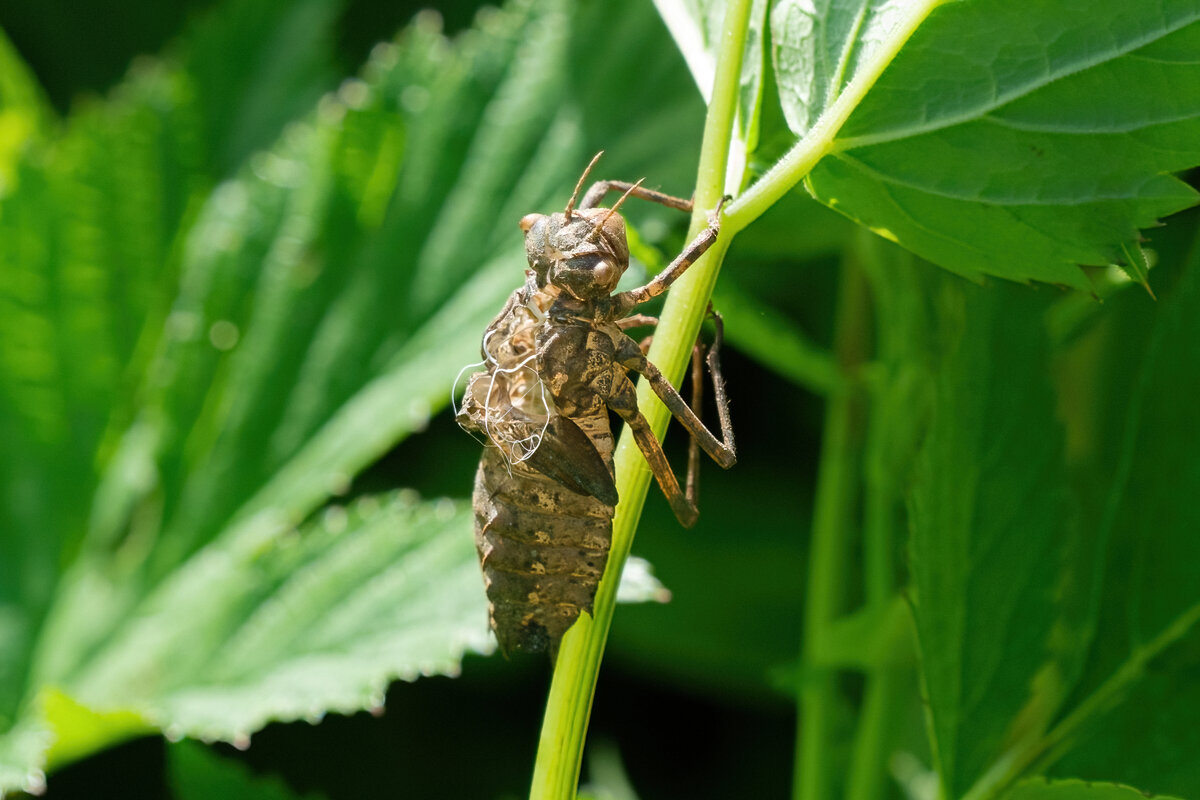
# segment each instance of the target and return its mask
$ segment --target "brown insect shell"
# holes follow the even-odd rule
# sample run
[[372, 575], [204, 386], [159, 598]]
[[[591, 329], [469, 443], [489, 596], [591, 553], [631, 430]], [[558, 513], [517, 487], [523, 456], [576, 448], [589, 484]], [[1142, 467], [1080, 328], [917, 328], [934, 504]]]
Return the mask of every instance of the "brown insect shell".
[[536, 274], [539, 288], [549, 283], [560, 288], [579, 300], [593, 300], [611, 295], [629, 265], [629, 253], [626, 237], [625, 222], [620, 214], [604, 208], [592, 208], [572, 212], [569, 219], [563, 212], [549, 215], [529, 214], [522, 219], [520, 225], [525, 234], [526, 253], [530, 266]]

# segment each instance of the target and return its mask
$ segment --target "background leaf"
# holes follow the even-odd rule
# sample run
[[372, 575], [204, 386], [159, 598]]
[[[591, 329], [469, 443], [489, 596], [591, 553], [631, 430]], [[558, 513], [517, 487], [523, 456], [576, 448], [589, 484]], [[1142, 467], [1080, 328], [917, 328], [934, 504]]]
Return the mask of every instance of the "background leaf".
[[978, 288], [950, 278], [928, 284], [934, 304], [933, 412], [910, 495], [912, 597], [938, 770], [947, 796], [959, 796], [1007, 746], [1040, 735], [1061, 698], [1064, 666], [1055, 662], [1078, 643], [1057, 641], [1061, 574], [1075, 556], [1069, 532], [1075, 521], [1063, 463], [1063, 434], [1053, 415], [1054, 395], [1049, 381], [1047, 337], [1041, 319], [1046, 307], [1046, 293], [1000, 285]]
[[782, 111], [791, 129], [800, 136], [806, 133], [830, 104], [839, 96], [856, 73], [858, 66], [866, 62], [891, 31], [897, 8], [885, 0], [858, 0], [854, 2], [780, 0], [772, 6], [770, 21], [772, 45], [772, 58]]
[[72, 129], [55, 143], [31, 142], [16, 165], [14, 189], [0, 207], [0, 340], [0, 431], [6, 446], [0, 469], [0, 521], [8, 535], [0, 537], [0, 633], [0, 729], [15, 724], [19, 705], [29, 701], [27, 682], [33, 643], [52, 597], [62, 564], [78, 551], [88, 510], [86, 499], [96, 485], [95, 459], [111, 414], [124, 412], [125, 367], [136, 357], [140, 320], [153, 313], [159, 269], [170, 266], [175, 230], [185, 216], [200, 166], [195, 141], [187, 138], [188, 121], [180, 80], [168, 70], [146, 69], [134, 77], [110, 106], [81, 113]]
[[[840, 130], [831, 152], [810, 174], [807, 185], [818, 199], [945, 268], [970, 276], [990, 274], [1017, 280], [1033, 279], [1089, 288], [1076, 266], [1122, 262], [1122, 247], [1138, 241], [1138, 229], [1196, 202], [1195, 191], [1165, 173], [1190, 167], [1200, 161], [1200, 99], [1190, 87], [1200, 86], [1192, 54], [1200, 37], [1196, 6], [1186, 0], [1168, 0], [1130, 7], [1118, 1], [1091, 6], [1086, 14], [1048, 2], [1018, 7], [991, 0], [971, 0], [941, 5], [922, 24]], [[870, 4], [815, 13], [802, 4], [783, 3], [772, 13], [775, 61], [784, 111], [795, 133], [802, 136], [889, 31], [890, 4]]]
[[182, 735], [247, 743], [250, 733], [277, 718], [318, 719], [328, 711], [345, 712], [380, 706], [389, 680], [455, 671], [464, 650], [490, 647], [481, 610], [483, 603], [471, 539], [451, 534], [466, 527], [469, 511], [447, 501], [419, 504], [412, 497], [363, 497], [347, 508], [330, 505], [316, 521], [289, 532], [266, 525], [246, 526], [226, 536], [178, 569], [140, 604], [135, 618], [118, 628], [82, 669], [61, 679], [74, 696], [91, 706], [132, 709], [176, 739]]
[[[741, 185], [747, 164], [747, 155], [757, 149], [766, 70], [764, 41], [768, 0], [752, 0], [747, 27], [747, 33], [738, 81], [736, 124], [733, 138], [728, 172], [729, 191], [733, 192]], [[717, 56], [728, 4], [711, 0], [655, 0], [655, 5], [683, 55], [695, 82], [706, 103], [711, 99], [717, 67]]]
[[[519, 279], [523, 262], [517, 219], [531, 209], [564, 202], [577, 172], [601, 143], [617, 150], [606, 166], [622, 177], [651, 164], [657, 186], [687, 174], [688, 153], [639, 135], [622, 148], [622, 124], [604, 105], [635, 102], [648, 109], [665, 80], [680, 85], [674, 64], [657, 75], [630, 64], [646, 82], [640, 96], [606, 74], [571, 86], [562, 64], [595, 19], [553, 3], [521, 3], [482, 15], [479, 28], [450, 43], [429, 14], [419, 18], [394, 44], [377, 47], [362, 76], [331, 95], [192, 209], [207, 182], [261, 139], [324, 80], [320, 54], [273, 56], [278, 26], [318, 31], [331, 6], [306, 4], [273, 14], [253, 4], [235, 4], [184, 41], [182, 70], [149, 64], [106, 106], [72, 121], [66, 140], [94, 162], [96, 185], [109, 193], [71, 213], [107, 214], [137, 199], [157, 206], [136, 231], [93, 223], [92, 247], [158, 246], [103, 273], [106, 279], [145, 263], [134, 293], [94, 302], [97, 311], [126, 311], [146, 323], [115, 339], [106, 363], [95, 352], [113, 336], [88, 329], [77, 334], [78, 362], [109, 367], [75, 395], [95, 409], [92, 427], [61, 443], [77, 450], [75, 474], [56, 454], [43, 460], [74, 480], [16, 527], [73, 532], [70, 542], [39, 538], [41, 574], [19, 558], [5, 559], [14, 592], [30, 582], [53, 607], [46, 621], [17, 610], [3, 631], [13, 660], [5, 675], [10, 730], [36, 729], [37, 687], [52, 685], [93, 710], [131, 710], [172, 734], [243, 741], [266, 722], [379, 706], [389, 679], [455, 671], [464, 651], [489, 649], [468, 515], [418, 505], [408, 517], [330, 507], [318, 521], [295, 528], [335, 494], [360, 493], [351, 478], [446, 405], [453, 376], [476, 356], [478, 335]], [[194, 150], [187, 168], [155, 175], [143, 170], [129, 189], [118, 164], [98, 157], [154, 112], [179, 116], [149, 131], [195, 143], [203, 126], [218, 126], [212, 162]], [[34, 201], [37, 181], [59, 180], [59, 166], [38, 163], [0, 219], [24, 235], [5, 239], [35, 285], [56, 288], [57, 251], [32, 261], [17, 245], [71, 238], [29, 227], [19, 213], [47, 224]], [[36, 781], [38, 738], [13, 736], [10, 786]], [[234, 38], [263, 52], [263, 72], [236, 73], [215, 58]], [[666, 130], [699, 112], [691, 97], [682, 105], [656, 101], [644, 125]], [[622, 45], [636, 39], [650, 13], [623, 16]], [[131, 159], [148, 159], [160, 145], [152, 136], [130, 139]], [[62, 557], [75, 562], [54, 596], [50, 565]], [[184, 202], [140, 198], [147, 186], [173, 193]], [[47, 415], [57, 406], [28, 400], [25, 413]], [[205, 103], [244, 96], [218, 116]], [[51, 391], [62, 391], [59, 376], [38, 372]], [[50, 521], [54, 508], [69, 509], [74, 521]], [[36, 480], [31, 464], [21, 463], [21, 480]], [[180, 239], [166, 244], [150, 235], [161, 230]], [[61, 167], [74, 182], [80, 171], [75, 163]], [[16, 339], [32, 329], [18, 317]], [[37, 608], [14, 598], [13, 609]]]
[[[1200, 298], [1200, 255], [1194, 239], [1156, 241], [1160, 262], [1151, 279], [1162, 301], [1143, 319], [1142, 350], [1114, 347], [1099, 377], [1127, 383], [1128, 399], [1114, 397], [1113, 426], [1118, 432], [1116, 469], [1096, 476], [1107, 502], [1098, 509], [1097, 535], [1107, 555], [1093, 589], [1098, 616], [1085, 670], [1073, 702], [1091, 712], [1072, 726], [1060, 749], [1069, 751], [1054, 768], [1054, 774], [1109, 778], [1138, 785], [1149, 791], [1193, 795], [1200, 787], [1200, 773], [1191, 755], [1199, 745], [1194, 727], [1185, 721], [1196, 701], [1194, 678], [1198, 661], [1200, 594], [1190, 570], [1197, 558], [1194, 510], [1177, 499], [1188, 495], [1198, 478], [1189, 437], [1177, 432], [1191, 430], [1190, 385], [1200, 367], [1200, 355], [1188, 330]], [[1097, 332], [1107, 339], [1120, 327]]]
[[44, 136], [49, 119], [49, 111], [39, 86], [4, 33], [0, 30], [0, 199], [15, 188], [15, 169], [20, 157], [28, 143], [36, 137]]
[[199, 107], [204, 110], [203, 134], [215, 174], [228, 176], [253, 152], [271, 145], [283, 124], [306, 114], [322, 94], [335, 86], [331, 32], [335, 17], [344, 3], [334, 0], [302, 0], [286, 3], [264, 3], [257, 0], [234, 0], [220, 5], [191, 30], [181, 43]]
[[[650, 4], [521, 1], [474, 15], [474, 3], [439, 3], [446, 20], [419, 13], [396, 40], [368, 47], [413, 10], [402, 4], [224, 0], [154, 57], [91, 58], [133, 33], [75, 35], [95, 6], [80, 0], [67, 24], [19, 0], [0, 8], [20, 55], [0, 45], [0, 475], [0, 786], [41, 787], [48, 757], [50, 798], [112, 785], [148, 797], [195, 791], [218, 779], [270, 792], [229, 765], [284, 775], [293, 791], [356, 799], [395, 785], [411, 795], [497, 796], [525, 792], [545, 691], [545, 663], [462, 655], [488, 646], [464, 503], [479, 450], [446, 413], [447, 388], [524, 267], [516, 219], [561, 207], [583, 164], [604, 148], [599, 174], [689, 193], [704, 113], [700, 93]], [[716, 294], [728, 337], [724, 357], [741, 457], [735, 471], [704, 470], [701, 523], [685, 533], [652, 494], [637, 547], [674, 595], [671, 603], [620, 607], [596, 695], [591, 738], [618, 746], [630, 784], [648, 798], [784, 795], [796, 732], [794, 691], [814, 670], [796, 664], [825, 398], [861, 382], [868, 403], [843, 537], [855, 563], [840, 585], [847, 615], [830, 623], [831, 740], [822, 757], [854, 797], [899, 795], [887, 770], [915, 788], [933, 759], [924, 726], [927, 707], [948, 781], [979, 796], [1023, 775], [1050, 773], [1068, 797], [1081, 777], [1195, 797], [1195, 629], [1188, 631], [1190, 553], [1174, 527], [1187, 525], [1190, 381], [1194, 323], [1186, 301], [1195, 215], [1174, 217], [1138, 242], [1133, 226], [1156, 211], [1128, 188], [1188, 193], [1157, 173], [1194, 163], [1194, 22], [1182, 0], [1090, 8], [1086, 20], [1047, 2], [1012, 11], [990, 0], [966, 0], [937, 9], [877, 85], [820, 171], [846, 167], [842, 209], [962, 272], [1076, 281], [1078, 254], [1145, 248], [1158, 305], [1114, 270], [1089, 271], [1093, 297], [986, 284], [972, 290], [793, 191], [735, 238]], [[887, 33], [898, 4], [792, 4], [755, 5], [739, 94], [749, 175], [767, 169], [845, 88]], [[849, 334], [874, 354], [848, 375], [829, 352], [840, 271], [862, 262], [875, 306]], [[630, 203], [637, 252], [651, 270], [680, 247], [683, 215]], [[222, 762], [186, 766], [160, 735], [87, 754], [154, 729], [254, 742], [247, 751], [212, 745]], [[135, 64], [105, 98], [84, 97], [60, 120], [41, 97], [76, 97], [63, 51], [79, 58], [93, 88], [120, 62]], [[904, 626], [903, 592], [924, 624], [925, 707]], [[1061, 215], [1068, 229], [1047, 273], [1045, 239], [1026, 234], [1031, 214]], [[884, 199], [907, 192], [949, 211], [897, 222]], [[919, 506], [912, 575], [904, 574], [905, 493]], [[679, 4], [694, 25], [723, 18], [721, 3]], [[135, 2], [128, 14], [150, 26], [167, 12]], [[774, 27], [772, 60], [753, 48], [769, 18]], [[806, 54], [791, 36], [808, 22], [820, 34]], [[390, 684], [387, 678], [443, 671], [459, 676]], [[49, 43], [30, 37], [29, 15], [41, 13]], [[922, 483], [914, 486], [913, 454], [924, 444]], [[666, 447], [682, 465], [682, 436], [671, 434]], [[1036, 207], [1014, 216], [1006, 196]]]

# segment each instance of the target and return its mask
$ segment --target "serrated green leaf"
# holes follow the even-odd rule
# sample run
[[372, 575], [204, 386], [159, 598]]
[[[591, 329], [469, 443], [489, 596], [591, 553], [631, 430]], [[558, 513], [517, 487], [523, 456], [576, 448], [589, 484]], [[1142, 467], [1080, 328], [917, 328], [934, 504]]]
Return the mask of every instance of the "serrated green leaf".
[[85, 461], [107, 420], [126, 365], [139, 337], [141, 320], [154, 309], [154, 289], [195, 186], [199, 164], [183, 86], [177, 73], [147, 67], [140, 70], [107, 106], [77, 115], [63, 139], [24, 160], [19, 169], [21, 188], [0, 209], [0, 259], [4, 274], [0, 295], [11, 307], [3, 337], [15, 346], [5, 350], [3, 373], [12, 401], [38, 439], [48, 441], [69, 431]]
[[1014, 742], [1037, 740], [1062, 698], [1066, 657], [1078, 643], [1064, 640], [1061, 623], [1062, 572], [1072, 557], [1074, 513], [1066, 482], [1062, 432], [1054, 417], [1054, 397], [1047, 371], [1049, 345], [1042, 320], [1047, 298], [1028, 289], [998, 285], [980, 288], [952, 278], [932, 281], [937, 306], [931, 340], [935, 342], [933, 412], [910, 497], [912, 597], [937, 766], [946, 796], [957, 796]]
[[[209, 136], [203, 135], [191, 77], [172, 65], [143, 60], [106, 103], [89, 105], [71, 117], [62, 136], [23, 149], [15, 170], [17, 188], [0, 209], [0, 339], [0, 424], [7, 453], [0, 474], [7, 488], [0, 517], [4, 526], [0, 602], [17, 622], [4, 630], [0, 672], [0, 728], [5, 728], [22, 697], [32, 696], [23, 679], [30, 647], [62, 565], [73, 558], [84, 530], [97, 467], [112, 453], [102, 435], [128, 423], [131, 384], [156, 340], [175, 279], [176, 249], [200, 195], [209, 187], [205, 143], [222, 137], [221, 121], [210, 116]], [[21, 65], [8, 61], [2, 71], [6, 98], [31, 112], [42, 103]], [[294, 97], [276, 83], [266, 97], [257, 97], [255, 113], [279, 121], [277, 111]], [[237, 59], [222, 56], [226, 75], [243, 77], [263, 68], [250, 49], [241, 48]], [[224, 115], [228, 95], [213, 101]], [[303, 60], [318, 58], [315, 51], [303, 53]]]
[[[1096, 783], [1077, 780], [1063, 780], [1053, 781], [1036, 779], [1020, 783], [1010, 792], [1003, 796], [1008, 800], [1144, 800], [1151, 795], [1131, 787], [1108, 783]], [[1165, 795], [1152, 795], [1163, 800], [1176, 800]]]
[[[86, 553], [61, 596], [41, 645], [37, 681], [56, 683], [88, 704], [99, 706], [142, 698], [151, 681], [129, 681], [142, 665], [182, 662], [164, 628], [140, 627], [135, 618], [182, 615], [203, 580], [190, 577], [213, 566], [212, 548], [243, 548], [257, 536], [272, 537], [302, 519], [363, 467], [448, 400], [451, 378], [477, 347], [477, 335], [513, 284], [496, 276], [519, 256], [519, 237], [513, 236], [511, 259], [459, 290], [464, 301], [448, 306], [454, 320], [382, 313], [396, 279], [411, 276], [388, 245], [397, 232], [395, 213], [362, 229], [357, 199], [343, 194], [340, 147], [362, 147], [359, 125], [379, 123], [369, 113], [388, 114], [396, 127], [399, 94], [377, 94], [407, 65], [394, 46], [376, 51], [375, 82], [344, 92], [340, 104], [326, 103], [315, 121], [293, 127], [273, 151], [259, 156], [240, 180], [221, 187], [201, 214], [184, 249], [180, 288], [147, 376], [139, 414], [122, 441], [99, 493]], [[245, 702], [233, 693], [159, 695], [153, 720], [196, 735], [242, 737], [272, 718], [320, 714], [324, 709], [362, 707], [397, 670], [449, 669], [466, 644], [404, 668], [393, 660], [356, 658], [334, 669], [301, 658], [281, 669], [282, 679], [305, 691], [280, 696], [308, 697], [303, 708], [285, 709], [258, 687], [266, 705]], [[342, 366], [335, 391], [297, 409], [288, 385], [312, 387], [313, 352], [329, 329], [354, 331], [337, 353]], [[310, 438], [325, 430], [336, 451], [313, 471], [304, 468]], [[538, 12], [515, 10], [501, 31], [513, 42]], [[328, 428], [322, 418], [375, 377], [385, 393], [367, 387]], [[237, 606], [219, 605], [206, 623], [216, 630], [238, 621]], [[363, 350], [400, 338], [413, 346], [384, 358]], [[323, 697], [305, 682], [339, 684], [352, 694]], [[469, 580], [478, 587], [477, 568], [466, 546]], [[96, 604], [93, 592], [106, 585], [110, 602]], [[326, 262], [326, 242], [345, 262]], [[212, 651], [199, 646], [188, 657], [204, 660]], [[459, 639], [450, 627], [442, 628], [446, 642]], [[359, 679], [346, 673], [355, 665], [365, 671]], [[480, 606], [480, 593], [460, 593]], [[213, 716], [209, 723], [195, 720], [202, 711]], [[489, 47], [486, 37], [474, 43], [483, 52]], [[259, 492], [277, 472], [271, 491]], [[473, 646], [484, 647], [480, 627]]]
[[[64, 564], [76, 554], [84, 532], [98, 462], [104, 460], [102, 435], [112, 416], [123, 412], [127, 365], [134, 358], [143, 321], [154, 316], [158, 278], [168, 275], [173, 240], [190, 204], [200, 163], [190, 132], [187, 102], [177, 73], [144, 67], [105, 105], [75, 114], [61, 138], [39, 140], [22, 151], [14, 191], [0, 202], [0, 437], [5, 443], [0, 465], [0, 597], [0, 730], [11, 731], [13, 742], [0, 745], [7, 755], [34, 756], [48, 744], [32, 707], [36, 691], [30, 683], [31, 654]], [[8, 762], [3, 770], [20, 786], [38, 774], [37, 759]]]
[[[100, 445], [84, 436], [71, 443], [101, 478], [49, 496], [38, 472], [54, 459], [0, 460], [0, 474], [39, 503], [0, 509], [22, 514], [0, 539], [7, 551], [19, 545], [8, 530], [68, 529], [45, 509], [66, 508], [87, 533], [81, 550], [63, 550], [54, 536], [40, 538], [39, 573], [19, 558], [0, 558], [0, 568], [49, 593], [56, 561], [73, 564], [45, 621], [23, 609], [20, 580], [0, 587], [0, 631], [0, 700], [0, 767], [7, 787], [37, 776], [46, 743], [33, 700], [46, 684], [94, 710], [135, 709], [168, 733], [241, 740], [271, 719], [309, 718], [376, 705], [389, 678], [455, 670], [463, 651], [490, 647], [466, 512], [439, 521], [436, 506], [420, 506], [409, 515], [407, 536], [380, 514], [333, 536], [336, 507], [296, 533], [295, 527], [348, 487], [354, 475], [448, 404], [453, 375], [478, 356], [478, 335], [522, 276], [520, 216], [563, 203], [583, 163], [601, 146], [613, 149], [604, 171], [614, 177], [650, 175], [652, 182], [682, 194], [696, 143], [676, 130], [701, 112], [676, 64], [644, 66], [623, 56], [625, 46], [660, 39], [649, 7], [634, 6], [610, 20], [609, 9], [519, 1], [480, 17], [479, 26], [450, 43], [431, 15], [420, 15], [395, 43], [377, 46], [361, 78], [346, 82], [212, 193], [198, 212], [169, 224], [155, 215], [143, 226], [178, 237], [171, 252], [138, 260], [171, 294], [111, 362], [133, 366], [108, 396], [88, 398], [114, 432]], [[231, 118], [232, 153], [285, 117], [290, 99], [273, 109]], [[164, 103], [157, 125], [163, 136], [193, 136], [203, 110]], [[241, 86], [311, 87], [271, 61], [285, 74], [196, 77]], [[41, 204], [22, 202], [30, 221], [70, 200], [91, 220], [110, 206], [46, 192]], [[597, 61], [621, 66], [567, 83], [568, 64], [585, 41]], [[33, 286], [54, 286], [57, 251], [21, 261]], [[591, 109], [617, 104], [642, 113], [637, 128], [620, 114], [588, 119]], [[61, 421], [61, 408], [29, 400], [24, 409]], [[168, 87], [189, 76], [146, 67]], [[143, 168], [137, 185], [174, 181]], [[601, 18], [615, 35], [598, 44], [592, 35]], [[49, 392], [62, 391], [54, 374], [40, 375]], [[24, 424], [0, 412], [4, 432]], [[37, 227], [12, 243], [39, 241]], [[130, 307], [125, 296], [98, 310]], [[306, 4], [308, 25], [320, 17]]]
[[[418, 503], [411, 496], [363, 497], [347, 508], [332, 506], [298, 531], [278, 518], [261, 517], [229, 531], [171, 574], [144, 599], [135, 618], [123, 626], [68, 680], [73, 697], [91, 707], [131, 709], [172, 735], [243, 742], [270, 719], [318, 719], [328, 711], [344, 713], [380, 706], [389, 680], [456, 672], [463, 652], [489, 648], [482, 588], [469, 531], [470, 510], [447, 501]], [[72, 593], [86, 594], [96, 588], [92, 582], [72, 585]]]
[[867, 61], [889, 34], [896, 8], [886, 0], [855, 0], [851, 2], [781, 0], [773, 5], [770, 18], [772, 60], [784, 116], [792, 130], [800, 135], [806, 133], [835, 98], [841, 94], [855, 74], [859, 65]]
[[[810, 173], [807, 186], [820, 200], [943, 267], [968, 276], [990, 274], [1016, 280], [1034, 279], [1088, 289], [1088, 282], [1076, 266], [1118, 263], [1123, 246], [1138, 240], [1138, 230], [1196, 202], [1196, 192], [1167, 174], [1200, 163], [1200, 73], [1192, 54], [1200, 40], [1200, 12], [1190, 0], [1164, 0], [1132, 6], [1115, 0], [1089, 6], [1087, 13], [1054, 2], [1016, 5], [990, 0], [965, 0], [938, 6], [909, 39], [837, 133], [828, 154]], [[892, 35], [896, 4], [874, 2], [832, 7], [786, 2], [773, 11], [774, 52], [782, 103], [795, 133], [803, 136]]]

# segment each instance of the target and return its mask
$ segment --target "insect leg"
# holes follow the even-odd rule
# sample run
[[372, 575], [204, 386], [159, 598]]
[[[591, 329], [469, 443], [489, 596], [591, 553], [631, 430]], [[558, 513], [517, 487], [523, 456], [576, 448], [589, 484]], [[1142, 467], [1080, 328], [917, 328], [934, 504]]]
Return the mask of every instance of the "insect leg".
[[[723, 319], [709, 304], [708, 312], [715, 325], [715, 336], [706, 358], [701, 338], [697, 339], [692, 351], [692, 392], [690, 407], [697, 418], [702, 418], [703, 394], [703, 363], [707, 362], [710, 372], [713, 376], [714, 387], [718, 387], [718, 412], [721, 423], [723, 436], [730, 449], [734, 449], [733, 429], [729, 419], [728, 402], [725, 392], [723, 375], [720, 368], [718, 353], [723, 342]], [[698, 506], [699, 461], [700, 443], [698, 437], [692, 436], [689, 441], [688, 460], [688, 470], [685, 482], [686, 496]], [[642, 353], [646, 353], [646, 341], [639, 344]]]
[[608, 192], [613, 191], [629, 192], [633, 196], [686, 212], [691, 212], [694, 201], [669, 195], [628, 182], [607, 180], [597, 182], [591, 186], [579, 204], [580, 209], [595, 208]]
[[669, 288], [671, 284], [715, 242], [720, 228], [719, 217], [721, 206], [708, 214], [708, 225], [663, 271], [644, 286], [614, 295], [614, 306], [618, 313], [623, 312], [662, 294]]
[[[616, 321], [616, 325], [620, 330], [625, 331], [634, 328], [646, 326], [657, 326], [659, 321], [657, 317], [640, 314], [636, 314]], [[640, 341], [639, 346], [643, 354], [647, 353], [653, 340], [653, 334], [649, 334]]]
[[[693, 347], [691, 359], [692, 375], [691, 373], [692, 389], [690, 404], [691, 409], [698, 419], [702, 417], [703, 389], [702, 344], [698, 338]], [[687, 472], [685, 482], [685, 494], [692, 503], [698, 507], [699, 501], [698, 497], [699, 463], [700, 447], [697, 438], [693, 436], [689, 438]], [[646, 350], [644, 341], [638, 347], [644, 354]]]
[[685, 495], [673, 473], [660, 445], [650, 429], [647, 420], [637, 407], [636, 391], [631, 381], [621, 370], [615, 369], [613, 388], [606, 402], [628, 425], [655, 478], [681, 524], [685, 527], [691, 527], [698, 517], [698, 510], [695, 504]]
[[636, 314], [614, 321], [618, 328], [623, 331], [633, 328], [648, 326], [657, 326], [659, 319], [650, 315], [640, 314]]
[[653, 389], [679, 422], [683, 425], [706, 453], [723, 468], [730, 468], [736, 461], [736, 455], [733, 431], [729, 416], [728, 401], [719, 365], [718, 351], [720, 342], [723, 338], [723, 327], [720, 316], [714, 313], [717, 331], [717, 339], [707, 355], [707, 362], [713, 377], [713, 385], [721, 429], [721, 440], [717, 439], [704, 425], [698, 416], [685, 402], [678, 392], [662, 374], [655, 365], [647, 360], [636, 343], [627, 336], [617, 343], [616, 358], [622, 365], [639, 373], [649, 380]]

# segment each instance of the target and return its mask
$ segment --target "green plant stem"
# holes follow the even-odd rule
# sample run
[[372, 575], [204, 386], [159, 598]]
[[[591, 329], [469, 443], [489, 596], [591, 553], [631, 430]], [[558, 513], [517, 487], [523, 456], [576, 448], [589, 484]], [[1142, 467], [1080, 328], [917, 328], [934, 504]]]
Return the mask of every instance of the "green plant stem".
[[[861, 394], [851, 387], [831, 396], [827, 407], [816, 490], [802, 652], [803, 680], [798, 689], [799, 707], [793, 796], [799, 800], [824, 800], [832, 796], [830, 745], [837, 701], [836, 671], [819, 663], [819, 649], [844, 606], [846, 577], [857, 505], [863, 411]], [[835, 332], [835, 354], [847, 378], [845, 386], [854, 387], [854, 374], [865, 359], [868, 343], [866, 282], [860, 268], [849, 259], [843, 266]]]
[[900, 673], [895, 669], [881, 668], [870, 673], [861, 709], [848, 778], [846, 797], [850, 800], [875, 800], [886, 796], [891, 715], [901, 697], [903, 685]]
[[[882, 665], [868, 671], [847, 781], [846, 800], [877, 800], [885, 796], [888, 747], [891, 713], [900, 701], [901, 680], [897, 668], [891, 665]], [[892, 600], [894, 592], [892, 556], [894, 513], [898, 493], [892, 480], [867, 481], [864, 529], [864, 578], [866, 602], [869, 607], [881, 608]]]
[[[619, 502], [613, 524], [613, 536], [607, 567], [596, 594], [592, 616], [582, 615], [561, 641], [547, 703], [530, 792], [531, 800], [557, 800], [574, 797], [578, 783], [584, 743], [600, 664], [615, 605], [616, 593], [649, 485], [650, 473], [627, 428], [622, 434], [614, 456]], [[717, 72], [702, 143], [690, 236], [694, 236], [706, 223], [707, 213], [718, 205], [724, 190], [723, 182], [736, 110], [737, 91], [751, 0], [734, 0], [727, 9], [717, 63]], [[723, 230], [716, 243], [675, 283], [667, 297], [649, 356], [669, 380], [678, 385], [705, 314], [712, 289], [733, 232]], [[643, 380], [638, 383], [638, 403], [655, 435], [661, 438], [669, 420], [669, 413]]]
[[898, 12], [895, 26], [890, 35], [855, 73], [853, 78], [833, 103], [829, 105], [813, 125], [791, 149], [741, 196], [732, 202], [727, 210], [727, 225], [731, 234], [740, 231], [760, 216], [809, 173], [821, 158], [834, 151], [841, 128], [916, 29], [933, 10], [948, 0], [917, 0], [906, 5]]
[[[573, 798], [577, 785], [587, 727], [600, 663], [615, 604], [616, 591], [649, 486], [650, 473], [627, 430], [623, 432], [614, 456], [620, 498], [613, 524], [613, 538], [608, 565], [595, 597], [593, 617], [583, 615], [561, 641], [541, 733], [530, 798]], [[713, 247], [676, 282], [666, 301], [649, 355], [668, 379], [677, 384], [681, 378], [730, 240], [800, 181], [820, 158], [832, 150], [837, 132], [915, 28], [941, 0], [920, 0], [905, 9], [889, 37], [802, 140], [741, 198], [734, 200], [722, 216], [722, 232]], [[724, 193], [724, 180], [736, 110], [737, 91], [751, 4], [750, 0], [733, 0], [727, 9], [717, 60], [717, 72], [705, 127], [695, 193], [695, 205], [690, 233], [694, 237]], [[831, 674], [826, 687], [810, 696], [823, 734], [816, 737], [807, 762], [818, 766], [827, 757], [826, 738], [833, 691]], [[670, 416], [643, 380], [638, 383], [638, 401], [653, 432], [661, 438]], [[831, 411], [826, 429], [838, 440], [840, 426], [849, 423]], [[835, 457], [831, 477], [840, 492], [845, 466]], [[823, 573], [821, 597], [827, 596], [829, 573]], [[850, 404], [849, 397], [837, 397], [833, 405]], [[829, 609], [818, 603], [822, 615]], [[813, 800], [823, 796], [807, 794]]]
[[[895, 566], [893, 562], [896, 510], [902, 499], [899, 476], [887, 455], [894, 449], [894, 431], [881, 422], [878, 413], [871, 413], [866, 446], [863, 557], [865, 602], [869, 608], [882, 609], [895, 600]], [[903, 680], [899, 669], [890, 663], [868, 670], [847, 779], [846, 800], [878, 800], [886, 796], [888, 758], [894, 710], [902, 703]], [[872, 234], [860, 228], [854, 240], [868, 270], [868, 281], [879, 270], [885, 270], [894, 265], [880, 255], [880, 249]], [[877, 384], [871, 394], [871, 406], [883, 405]]]

